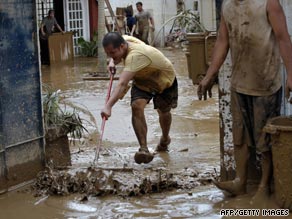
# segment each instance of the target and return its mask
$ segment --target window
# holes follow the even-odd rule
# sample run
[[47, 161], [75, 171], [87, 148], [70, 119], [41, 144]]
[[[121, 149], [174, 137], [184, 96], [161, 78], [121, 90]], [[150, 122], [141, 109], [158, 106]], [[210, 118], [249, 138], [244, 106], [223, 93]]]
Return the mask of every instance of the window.
[[36, 2], [37, 18], [38, 25], [40, 28], [40, 25], [44, 17], [46, 17], [48, 15], [48, 11], [51, 9], [53, 9], [54, 3], [54, 1], [52, 0], [37, 0]]

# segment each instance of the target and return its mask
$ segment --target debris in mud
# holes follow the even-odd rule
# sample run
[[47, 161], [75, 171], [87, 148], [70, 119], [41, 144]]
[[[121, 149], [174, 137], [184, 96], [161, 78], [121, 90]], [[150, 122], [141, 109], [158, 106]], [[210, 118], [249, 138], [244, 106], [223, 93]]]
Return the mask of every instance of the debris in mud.
[[[107, 73], [91, 72], [89, 72], [85, 74], [84, 73], [83, 80], [110, 80], [109, 74]], [[114, 80], [118, 80], [120, 78], [116, 76], [112, 79]]]
[[179, 152], [188, 152], [189, 149], [187, 148], [183, 149], [178, 151]]
[[212, 173], [201, 173], [191, 168], [187, 168], [179, 172], [171, 173], [166, 169], [161, 168], [157, 169], [146, 169], [122, 168], [94, 168], [90, 167], [81, 171], [74, 169], [60, 171], [49, 168], [46, 170], [39, 173], [37, 177], [36, 181], [32, 187], [35, 194], [35, 196], [52, 195], [67, 195], [73, 193], [80, 193], [88, 195], [101, 196], [112, 194], [115, 194], [121, 196], [137, 196], [150, 193], [159, 192], [172, 189], [191, 189], [197, 186], [210, 183], [213, 176]]

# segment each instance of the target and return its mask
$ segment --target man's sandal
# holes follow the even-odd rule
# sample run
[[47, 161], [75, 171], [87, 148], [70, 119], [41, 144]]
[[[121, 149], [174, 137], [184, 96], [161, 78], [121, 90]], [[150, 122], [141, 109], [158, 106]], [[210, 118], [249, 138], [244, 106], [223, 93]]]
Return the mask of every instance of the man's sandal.
[[149, 163], [153, 160], [154, 156], [152, 153], [151, 154], [147, 148], [140, 148], [138, 152], [135, 153], [134, 159], [137, 164], [145, 163], [145, 164]]
[[160, 139], [160, 143], [157, 145], [156, 150], [158, 152], [165, 152], [169, 151], [168, 148], [168, 146], [171, 142], [171, 140], [169, 136], [168, 137], [168, 138], [166, 142], [162, 141], [162, 136]]

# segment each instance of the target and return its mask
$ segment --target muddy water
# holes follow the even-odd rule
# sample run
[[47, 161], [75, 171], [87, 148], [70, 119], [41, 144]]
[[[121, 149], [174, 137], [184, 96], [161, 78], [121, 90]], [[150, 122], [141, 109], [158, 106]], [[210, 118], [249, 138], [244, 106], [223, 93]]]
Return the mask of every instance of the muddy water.
[[[196, 88], [187, 77], [187, 66], [185, 56], [180, 50], [162, 50], [173, 63], [177, 71], [179, 87], [179, 97], [178, 108], [173, 111], [173, 122], [170, 133], [172, 140], [169, 154], [157, 154], [150, 164], [138, 165], [133, 162], [133, 157], [138, 148], [138, 144], [131, 123], [130, 98], [129, 93], [113, 107], [112, 117], [106, 123], [103, 144], [103, 150], [97, 164], [98, 167], [126, 167], [138, 170], [163, 167], [173, 171], [183, 171], [187, 168], [192, 168], [201, 173], [214, 173], [214, 169], [219, 170], [219, 132], [218, 109], [218, 97], [217, 88], [213, 88], [215, 98], [205, 101], [198, 101], [196, 95]], [[135, 197], [120, 197], [116, 196], [96, 197], [89, 196], [86, 201], [83, 194], [75, 194], [61, 197], [51, 196], [33, 197], [29, 191], [24, 189], [14, 191], [0, 196], [0, 218], [33, 218], [132, 218], [220, 218], [219, 211], [223, 208], [259, 208], [249, 204], [250, 195], [234, 198], [225, 197], [223, 193], [209, 184], [204, 186], [200, 185], [191, 189], [181, 189]], [[60, 90], [66, 100], [81, 108], [81, 117], [91, 123], [85, 123], [90, 133], [79, 142], [71, 146], [73, 168], [80, 169], [88, 167], [94, 160], [94, 150], [96, 146], [101, 122], [99, 113], [103, 106], [107, 89], [108, 81], [82, 81], [82, 76], [88, 72], [97, 71], [96, 59], [90, 58], [76, 58], [74, 62], [42, 67], [42, 81]], [[161, 136], [157, 115], [151, 102], [145, 110], [148, 127], [148, 147], [153, 151]], [[272, 202], [268, 207], [275, 207]]]

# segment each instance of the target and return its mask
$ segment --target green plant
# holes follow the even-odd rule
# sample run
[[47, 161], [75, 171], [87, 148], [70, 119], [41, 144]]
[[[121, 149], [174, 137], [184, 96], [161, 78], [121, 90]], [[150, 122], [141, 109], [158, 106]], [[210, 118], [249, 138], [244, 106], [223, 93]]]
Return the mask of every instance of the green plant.
[[187, 40], [185, 36], [189, 33], [203, 32], [206, 32], [206, 30], [202, 24], [200, 22], [200, 16], [194, 13], [190, 10], [183, 10], [185, 11], [180, 11], [179, 13], [174, 20], [172, 28], [171, 27], [170, 32], [166, 37], [166, 42], [182, 42]]
[[[88, 130], [83, 126], [82, 120], [77, 111], [73, 106], [71, 111], [67, 110], [66, 105], [62, 101], [60, 95], [60, 90], [54, 91], [49, 87], [43, 84], [43, 89], [44, 93], [42, 99], [43, 108], [44, 114], [44, 125], [46, 133], [51, 128], [59, 128], [64, 135], [69, 134], [74, 138], [81, 139], [83, 132]], [[64, 110], [60, 107], [63, 105]]]
[[190, 10], [185, 10], [180, 13], [180, 15], [175, 21], [176, 26], [180, 28], [183, 31], [181, 32], [191, 33], [200, 32], [204, 32], [206, 31], [204, 27], [200, 22], [200, 17], [196, 14], [194, 13]]
[[90, 57], [97, 56], [97, 50], [98, 46], [97, 41], [97, 32], [95, 32], [93, 37], [92, 41], [87, 41], [82, 37], [79, 38], [77, 42], [81, 49], [81, 55], [84, 56]]

